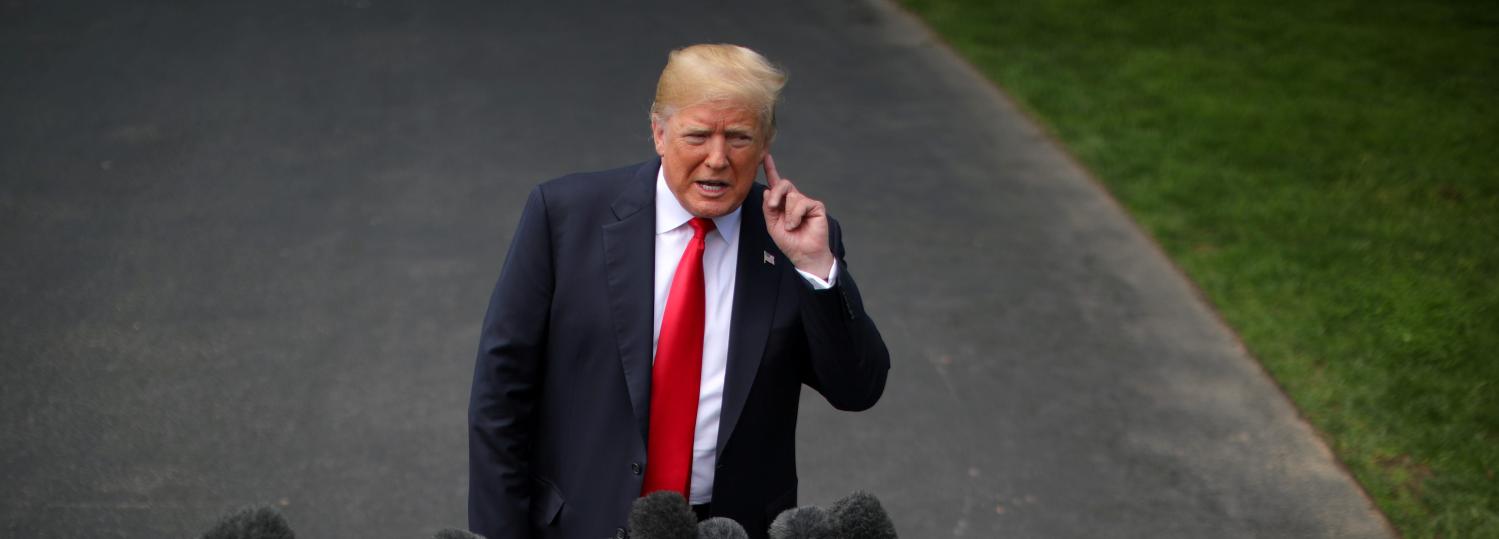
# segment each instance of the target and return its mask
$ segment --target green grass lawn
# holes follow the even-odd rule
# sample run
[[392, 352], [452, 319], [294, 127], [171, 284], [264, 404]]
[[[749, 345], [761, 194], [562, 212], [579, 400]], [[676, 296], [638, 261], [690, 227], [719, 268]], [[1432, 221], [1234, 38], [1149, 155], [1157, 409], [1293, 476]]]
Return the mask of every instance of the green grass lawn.
[[1174, 2], [909, 0], [905, 3], [1056, 134], [1111, 190], [1199, 285], [1396, 525], [1408, 537], [1499, 537], [1499, 2]]

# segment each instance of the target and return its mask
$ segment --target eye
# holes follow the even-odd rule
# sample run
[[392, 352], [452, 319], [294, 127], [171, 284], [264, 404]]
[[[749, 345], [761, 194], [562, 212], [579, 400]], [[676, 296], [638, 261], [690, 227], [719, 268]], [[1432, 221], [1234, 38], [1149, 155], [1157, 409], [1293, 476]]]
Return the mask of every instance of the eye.
[[744, 147], [750, 145], [754, 140], [752, 136], [745, 134], [739, 134], [731, 137], [730, 142], [733, 145], [737, 147]]
[[685, 141], [691, 144], [700, 144], [706, 141], [706, 136], [701, 134], [691, 133], [693, 134], [687, 134], [683, 137]]

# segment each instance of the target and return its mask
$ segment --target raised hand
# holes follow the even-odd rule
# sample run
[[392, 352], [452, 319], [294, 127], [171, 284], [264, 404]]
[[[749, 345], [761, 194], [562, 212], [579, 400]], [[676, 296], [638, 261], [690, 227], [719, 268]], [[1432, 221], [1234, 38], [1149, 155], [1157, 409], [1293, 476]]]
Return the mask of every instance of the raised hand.
[[768, 233], [781, 251], [790, 259], [796, 268], [824, 279], [828, 279], [834, 259], [828, 244], [828, 223], [824, 204], [803, 194], [788, 180], [779, 175], [772, 156], [768, 152], [762, 162], [769, 186], [763, 201], [763, 211]]

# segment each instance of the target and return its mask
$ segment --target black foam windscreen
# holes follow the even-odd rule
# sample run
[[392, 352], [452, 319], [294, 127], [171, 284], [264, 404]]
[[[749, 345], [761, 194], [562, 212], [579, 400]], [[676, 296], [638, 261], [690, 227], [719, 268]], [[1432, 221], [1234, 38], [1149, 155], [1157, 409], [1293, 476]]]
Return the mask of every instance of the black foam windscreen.
[[734, 520], [722, 517], [712, 517], [699, 523], [697, 539], [748, 539], [748, 535], [745, 529]]
[[274, 508], [267, 506], [256, 506], [242, 509], [222, 519], [203, 535], [201, 539], [295, 539], [295, 535], [286, 519]]
[[775, 518], [770, 527], [769, 534], [772, 539], [823, 539], [833, 537], [834, 530], [831, 526], [827, 513], [820, 508], [812, 506], [806, 506], [788, 509]]
[[897, 536], [893, 522], [877, 498], [867, 492], [858, 491], [835, 502], [828, 511], [828, 518], [832, 527], [843, 537], [865, 539], [895, 539]]
[[698, 523], [696, 515], [681, 494], [673, 491], [657, 491], [634, 501], [628, 519], [632, 539], [695, 539], [698, 531]]

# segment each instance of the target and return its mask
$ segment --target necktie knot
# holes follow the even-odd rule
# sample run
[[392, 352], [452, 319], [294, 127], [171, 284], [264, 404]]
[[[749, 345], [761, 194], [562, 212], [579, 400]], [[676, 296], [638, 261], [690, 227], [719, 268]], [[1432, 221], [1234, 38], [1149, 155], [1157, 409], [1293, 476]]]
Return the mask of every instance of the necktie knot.
[[710, 219], [699, 217], [694, 217], [687, 222], [694, 229], [694, 239], [705, 237], [707, 233], [713, 231], [716, 227], [715, 222]]

